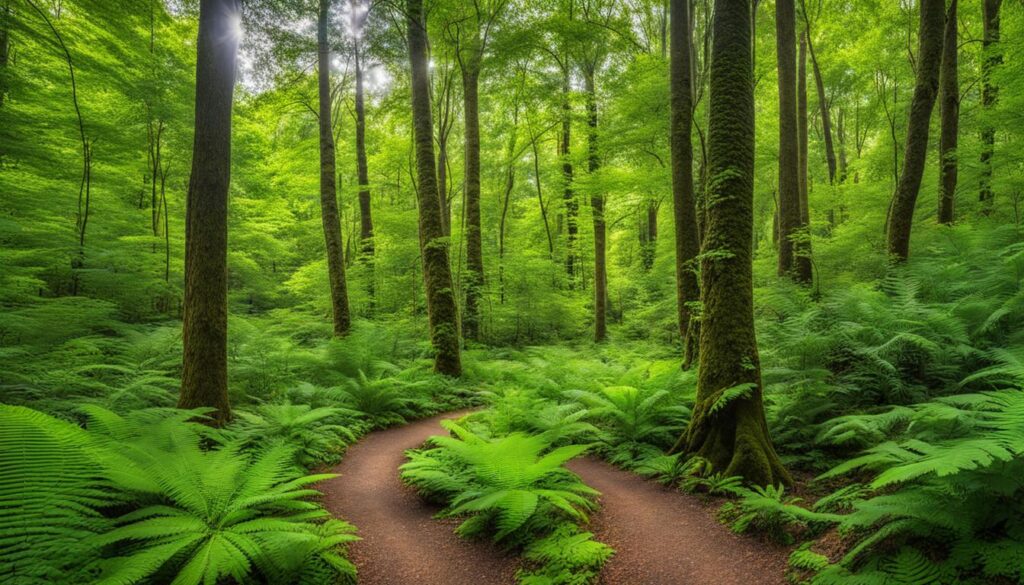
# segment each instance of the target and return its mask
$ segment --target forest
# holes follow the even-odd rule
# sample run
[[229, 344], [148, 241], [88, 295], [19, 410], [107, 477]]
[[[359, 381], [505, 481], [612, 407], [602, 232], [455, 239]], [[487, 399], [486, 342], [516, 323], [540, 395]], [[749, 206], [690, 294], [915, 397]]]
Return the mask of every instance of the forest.
[[0, 0], [0, 584], [285, 585], [1010, 585], [1024, 581], [1024, 2], [1014, 0]]

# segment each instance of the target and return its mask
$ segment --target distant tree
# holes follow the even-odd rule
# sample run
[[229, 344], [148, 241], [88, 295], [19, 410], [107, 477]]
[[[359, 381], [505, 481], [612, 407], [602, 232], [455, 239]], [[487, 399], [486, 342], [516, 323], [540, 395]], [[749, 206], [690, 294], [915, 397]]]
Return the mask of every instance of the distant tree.
[[196, 74], [195, 131], [191, 173], [187, 197], [186, 226], [185, 287], [183, 314], [183, 360], [182, 381], [178, 407], [185, 408], [211, 407], [215, 409], [213, 416], [216, 424], [222, 424], [231, 418], [227, 389], [227, 210], [231, 156], [231, 123], [237, 52], [240, 33], [240, 8], [237, 0], [200, 0]]
[[355, 95], [354, 99], [357, 176], [359, 187], [358, 197], [360, 213], [360, 256], [370, 269], [367, 281], [367, 290], [369, 294], [371, 313], [375, 303], [374, 273], [373, 275], [375, 247], [373, 238], [374, 232], [371, 204], [365, 133], [366, 128], [364, 78], [365, 57], [362, 39], [365, 25], [369, 14], [369, 8], [363, 0], [351, 0], [351, 12], [355, 77]]
[[[1003, 61], [1002, 53], [999, 49], [1000, 35], [1000, 11], [1003, 0], [982, 0], [983, 52], [981, 71], [982, 79], [982, 91], [981, 104], [984, 111], [990, 111], [997, 101], [999, 89], [992, 81], [992, 73]], [[979, 200], [987, 205], [992, 203], [994, 196], [991, 185], [992, 175], [992, 158], [994, 153], [995, 129], [991, 122], [983, 119], [981, 161], [982, 167], [980, 185]]]
[[958, 40], [958, 0], [951, 0], [946, 17], [940, 76], [940, 117], [941, 121], [940, 140], [940, 187], [938, 211], [938, 223], [949, 225], [953, 223], [955, 210], [955, 195], [958, 177], [958, 157], [957, 152], [959, 117]]
[[778, 211], [779, 225], [778, 244], [779, 248], [777, 269], [778, 275], [796, 277], [794, 244], [801, 226], [801, 214], [799, 178], [800, 160], [797, 113], [797, 97], [795, 7], [793, 0], [776, 0], [776, 38], [779, 106]]
[[712, 35], [713, 39], [710, 85], [710, 118], [708, 138], [709, 179], [707, 201], [707, 221], [701, 264], [704, 309], [700, 335], [700, 359], [697, 395], [690, 425], [673, 450], [696, 454], [708, 460], [715, 470], [728, 475], [738, 475], [757, 485], [789, 484], [792, 480], [773, 449], [764, 415], [760, 369], [754, 329], [752, 275], [754, 137], [754, 111], [751, 0], [716, 0]]
[[427, 50], [427, 32], [422, 0], [407, 0], [408, 42], [411, 70], [411, 87], [413, 130], [416, 164], [420, 248], [425, 284], [432, 343], [435, 351], [435, 371], [452, 376], [461, 375], [461, 363], [457, 309], [450, 268], [447, 238], [444, 234], [433, 147], [433, 135]]
[[921, 0], [916, 83], [910, 108], [903, 166], [892, 202], [888, 226], [888, 251], [893, 260], [903, 263], [908, 257], [913, 217], [927, 154], [931, 116], [938, 93], [945, 18], [944, 0]]

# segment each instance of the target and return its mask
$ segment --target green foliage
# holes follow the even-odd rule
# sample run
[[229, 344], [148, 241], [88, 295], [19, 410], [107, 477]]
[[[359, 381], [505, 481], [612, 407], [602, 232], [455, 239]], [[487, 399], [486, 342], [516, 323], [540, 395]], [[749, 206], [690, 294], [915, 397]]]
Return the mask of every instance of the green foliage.
[[340, 450], [347, 444], [356, 441], [356, 433], [350, 428], [361, 413], [338, 407], [325, 407], [313, 408], [306, 404], [262, 404], [253, 411], [235, 410], [234, 415], [236, 421], [232, 426], [235, 436], [244, 448], [257, 450], [268, 444], [282, 443], [292, 446], [295, 452], [296, 463], [299, 467], [308, 468], [318, 464], [336, 462], [340, 457]]

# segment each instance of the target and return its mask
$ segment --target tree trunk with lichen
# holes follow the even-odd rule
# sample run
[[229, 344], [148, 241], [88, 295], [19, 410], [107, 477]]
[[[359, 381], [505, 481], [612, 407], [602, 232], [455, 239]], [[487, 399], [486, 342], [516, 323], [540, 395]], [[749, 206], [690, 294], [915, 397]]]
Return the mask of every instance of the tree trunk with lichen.
[[930, 120], [938, 92], [945, 19], [944, 0], [922, 0], [919, 30], [919, 46], [916, 84], [910, 108], [903, 167], [891, 205], [887, 237], [888, 251], [893, 261], [902, 262], [908, 258], [913, 218], [927, 155]]
[[451, 376], [460, 376], [461, 364], [457, 308], [449, 261], [449, 243], [444, 233], [433, 146], [433, 123], [431, 114], [426, 32], [422, 0], [408, 0], [407, 5], [409, 54], [411, 67], [411, 97], [417, 181], [417, 196], [419, 216], [419, 237], [431, 338], [435, 354], [435, 372]]
[[763, 409], [760, 369], [754, 329], [752, 271], [754, 136], [754, 102], [752, 64], [751, 0], [716, 0], [713, 27], [713, 51], [710, 78], [710, 122], [708, 136], [709, 180], [706, 207], [706, 224], [701, 269], [704, 308], [700, 336], [700, 358], [697, 396], [690, 425], [674, 449], [706, 458], [717, 472], [739, 476], [756, 485], [788, 484], [792, 481], [771, 444]]
[[689, 0], [672, 0], [670, 10], [670, 77], [670, 135], [672, 163], [673, 216], [674, 220], [677, 323], [683, 347], [683, 368], [689, 368], [696, 357], [699, 334], [699, 322], [693, 313], [693, 307], [700, 299], [700, 287], [697, 279], [696, 260], [700, 250], [693, 173], [693, 149], [691, 137], [693, 108], [692, 31], [690, 27]]
[[188, 409], [206, 407], [215, 409], [212, 416], [216, 424], [223, 424], [231, 418], [227, 386], [227, 216], [231, 150], [231, 122], [238, 42], [235, 20], [240, 16], [237, 0], [202, 0], [200, 7], [196, 77], [195, 130], [191, 173], [187, 197], [186, 224], [185, 279], [183, 313], [183, 368], [178, 407]]
[[330, 83], [330, 50], [328, 36], [328, 29], [331, 0], [320, 0], [318, 23], [318, 81], [319, 103], [320, 185], [320, 197], [322, 224], [324, 233], [332, 307], [333, 334], [339, 336], [347, 334], [351, 326], [345, 269], [344, 248], [337, 200], [335, 147], [333, 134], [332, 113], [332, 95]]
[[1002, 0], [982, 0], [983, 54], [981, 66], [982, 88], [981, 105], [984, 113], [981, 136], [982, 142], [980, 161], [982, 166], [980, 184], [979, 199], [985, 206], [990, 206], [995, 198], [991, 185], [992, 175], [992, 158], [994, 153], [995, 127], [987, 118], [998, 98], [998, 87], [991, 80], [992, 73], [1004, 60], [998, 49], [1000, 38], [1000, 12]]
[[937, 220], [941, 224], [950, 225], [954, 222], [955, 202], [955, 194], [958, 177], [958, 160], [957, 153], [959, 114], [958, 49], [957, 20], [958, 0], [952, 0], [946, 17], [940, 78], [940, 118], [941, 122], [940, 137], [940, 188]]

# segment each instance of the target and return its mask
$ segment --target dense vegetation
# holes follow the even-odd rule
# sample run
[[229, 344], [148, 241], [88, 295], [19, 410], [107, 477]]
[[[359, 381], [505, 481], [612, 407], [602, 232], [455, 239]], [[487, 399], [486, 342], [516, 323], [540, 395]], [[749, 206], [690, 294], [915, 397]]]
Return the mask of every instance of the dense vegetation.
[[487, 538], [522, 556], [520, 583], [591, 584], [613, 552], [586, 528], [599, 494], [564, 465], [585, 453], [720, 505], [718, 517], [734, 531], [791, 545], [790, 580], [823, 584], [1024, 583], [1024, 81], [1024, 9], [1013, 0], [479, 0], [0, 0], [0, 581], [14, 583], [347, 583], [358, 577], [345, 551], [358, 529], [324, 509], [317, 486], [361, 435], [432, 414], [476, 407], [409, 455], [400, 475], [469, 538]]

